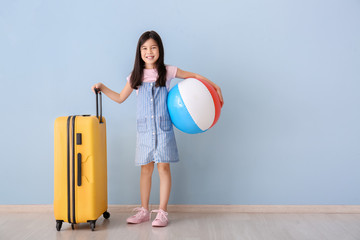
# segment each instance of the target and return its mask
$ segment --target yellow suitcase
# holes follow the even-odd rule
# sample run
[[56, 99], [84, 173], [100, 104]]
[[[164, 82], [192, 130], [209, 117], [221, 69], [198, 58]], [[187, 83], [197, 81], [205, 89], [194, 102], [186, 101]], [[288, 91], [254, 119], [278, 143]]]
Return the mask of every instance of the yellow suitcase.
[[106, 219], [111, 216], [107, 211], [108, 206], [107, 195], [107, 164], [106, 141], [106, 123], [105, 119], [102, 115], [100, 106], [100, 116], [98, 116], [98, 94], [101, 101], [101, 92], [96, 94], [97, 112], [97, 116], [84, 115], [76, 116], [59, 117], [55, 120], [54, 145], [54, 213], [56, 221], [56, 227], [59, 232], [63, 222], [71, 223], [72, 229], [74, 229], [74, 224], [88, 222], [94, 232], [96, 220], [102, 215]]

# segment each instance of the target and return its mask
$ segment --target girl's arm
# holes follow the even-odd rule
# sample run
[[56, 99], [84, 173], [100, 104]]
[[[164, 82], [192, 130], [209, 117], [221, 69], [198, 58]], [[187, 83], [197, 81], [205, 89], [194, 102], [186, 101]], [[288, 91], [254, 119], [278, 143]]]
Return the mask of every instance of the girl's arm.
[[128, 81], [120, 94], [116, 92], [107, 87], [102, 83], [98, 83], [92, 86], [92, 89], [95, 94], [95, 90], [93, 89], [97, 88], [107, 96], [114, 101], [120, 104], [126, 100], [132, 92], [133, 90], [129, 82]]
[[224, 103], [220, 87], [218, 86], [214, 83], [205, 77], [195, 73], [184, 71], [178, 68], [177, 70], [176, 77], [177, 78], [185, 79], [186, 78], [194, 78], [205, 81], [212, 85], [216, 90], [219, 96], [220, 100], [223, 106]]

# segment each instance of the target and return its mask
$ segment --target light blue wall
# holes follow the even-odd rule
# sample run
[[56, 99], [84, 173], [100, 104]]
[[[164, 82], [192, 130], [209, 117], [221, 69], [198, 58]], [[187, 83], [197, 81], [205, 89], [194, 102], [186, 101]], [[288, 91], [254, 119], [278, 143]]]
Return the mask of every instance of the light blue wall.
[[[56, 117], [65, 115], [95, 113], [95, 98], [89, 87], [100, 81], [120, 92], [133, 65], [136, 44], [139, 36], [146, 30], [156, 30], [164, 41], [166, 63], [204, 75], [222, 87], [225, 102], [219, 122], [213, 129], [203, 134], [189, 135], [176, 131], [181, 162], [172, 166], [173, 186], [170, 204], [360, 204], [360, 2], [355, 0], [336, 1], [314, 0], [301, 1], [267, 0], [247, 1], [196, 1], [192, 0], [162, 1], [76, 1], [14, 0], [0, 2], [0, 37], [1, 127], [0, 204], [52, 204], [53, 197], [53, 124]], [[118, 105], [107, 98], [103, 99], [104, 113], [107, 119], [109, 204], [139, 204], [139, 168], [134, 166], [135, 140], [135, 117], [136, 97], [133, 93], [124, 104]], [[158, 203], [159, 182], [157, 172], [153, 178], [152, 204]]]

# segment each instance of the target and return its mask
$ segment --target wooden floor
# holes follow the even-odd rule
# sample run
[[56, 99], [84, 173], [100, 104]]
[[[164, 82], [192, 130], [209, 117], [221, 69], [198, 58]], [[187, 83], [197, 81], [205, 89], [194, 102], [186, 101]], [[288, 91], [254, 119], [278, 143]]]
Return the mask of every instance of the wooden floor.
[[135, 225], [126, 224], [126, 219], [131, 213], [113, 212], [107, 221], [101, 216], [97, 222], [95, 232], [91, 231], [89, 225], [85, 223], [76, 225], [73, 231], [70, 224], [64, 223], [60, 232], [56, 231], [54, 218], [52, 212], [30, 213], [13, 212], [9, 213], [0, 212], [0, 239], [9, 240], [18, 240], [27, 239], [31, 240], [72, 239], [97, 239], [101, 240], [116, 239], [138, 239], [142, 240], [151, 239], [161, 240], [166, 239], [174, 240], [179, 239], [238, 239], [245, 240], [249, 239], [274, 240], [290, 240], [294, 239], [305, 240], [360, 240], [360, 214], [290, 214], [230, 213], [169, 213], [170, 224], [164, 228], [153, 228], [150, 222]]

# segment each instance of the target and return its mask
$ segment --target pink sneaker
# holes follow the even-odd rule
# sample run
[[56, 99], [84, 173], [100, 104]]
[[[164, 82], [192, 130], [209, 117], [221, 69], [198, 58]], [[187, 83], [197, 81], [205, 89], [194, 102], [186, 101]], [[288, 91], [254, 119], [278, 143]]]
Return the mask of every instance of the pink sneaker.
[[128, 218], [127, 219], [127, 223], [136, 224], [151, 220], [150, 219], [150, 212], [146, 209], [142, 207], [138, 207], [133, 210], [138, 212], [134, 215]]
[[168, 217], [167, 219], [168, 213], [161, 209], [157, 210], [150, 211], [152, 212], [156, 212], [158, 213], [155, 219], [152, 223], [152, 226], [155, 227], [163, 227], [167, 226], [168, 222]]

